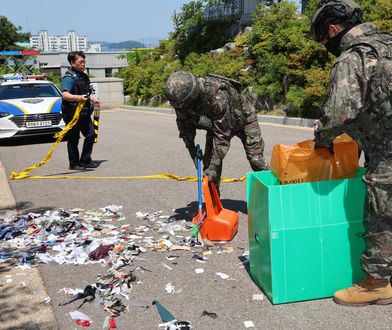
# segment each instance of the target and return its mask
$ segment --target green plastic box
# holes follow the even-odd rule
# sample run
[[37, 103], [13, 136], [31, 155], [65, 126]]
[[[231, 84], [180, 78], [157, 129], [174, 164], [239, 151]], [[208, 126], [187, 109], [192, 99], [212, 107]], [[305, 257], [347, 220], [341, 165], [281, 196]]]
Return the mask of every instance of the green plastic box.
[[276, 304], [322, 298], [333, 296], [335, 291], [350, 286], [364, 277], [360, 264], [360, 257], [365, 248], [363, 218], [365, 194], [365, 185], [361, 179], [366, 170], [359, 167], [356, 178], [299, 184], [281, 185], [271, 171], [247, 173], [248, 221], [250, 257], [250, 272], [253, 279], [263, 290], [272, 303]]

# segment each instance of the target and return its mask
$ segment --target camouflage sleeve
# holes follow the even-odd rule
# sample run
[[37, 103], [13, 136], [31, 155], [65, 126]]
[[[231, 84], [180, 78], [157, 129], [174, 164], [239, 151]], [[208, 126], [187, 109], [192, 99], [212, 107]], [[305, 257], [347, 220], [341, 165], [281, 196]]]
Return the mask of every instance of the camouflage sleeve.
[[220, 166], [223, 160], [229, 149], [230, 145], [230, 141], [232, 133], [231, 131], [230, 112], [230, 104], [229, 102], [230, 96], [228, 91], [224, 89], [219, 89], [216, 94], [214, 103], [213, 108], [213, 114], [212, 118], [213, 130], [214, 137], [213, 138], [213, 146], [211, 164], [218, 166]]
[[183, 111], [177, 111], [176, 109], [176, 121], [179, 132], [179, 137], [182, 138], [187, 148], [194, 148], [195, 146], [194, 141], [196, 134], [196, 127], [195, 127], [190, 119]]
[[363, 108], [366, 95], [366, 87], [367, 83], [366, 74], [364, 71], [364, 60], [359, 51], [351, 51], [342, 55], [336, 62], [331, 71], [331, 81], [328, 93], [328, 98], [323, 107], [323, 116], [320, 121], [321, 122], [315, 132], [316, 142], [319, 146], [326, 146], [333, 142], [334, 138], [345, 131], [344, 124], [347, 120], [354, 119]]

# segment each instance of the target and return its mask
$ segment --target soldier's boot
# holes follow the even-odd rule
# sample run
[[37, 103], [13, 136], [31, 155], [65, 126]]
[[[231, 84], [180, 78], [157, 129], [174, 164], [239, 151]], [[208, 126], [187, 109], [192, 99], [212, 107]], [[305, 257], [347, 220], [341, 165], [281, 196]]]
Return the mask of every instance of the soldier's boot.
[[335, 303], [347, 306], [360, 307], [374, 304], [383, 305], [392, 304], [392, 288], [389, 280], [381, 279], [375, 279], [368, 275], [367, 275], [362, 281], [357, 284], [355, 284], [351, 287], [335, 292], [333, 299]]
[[249, 160], [251, 167], [253, 171], [263, 171], [268, 170], [270, 169], [268, 165], [268, 164], [264, 158], [263, 156], [262, 158]]

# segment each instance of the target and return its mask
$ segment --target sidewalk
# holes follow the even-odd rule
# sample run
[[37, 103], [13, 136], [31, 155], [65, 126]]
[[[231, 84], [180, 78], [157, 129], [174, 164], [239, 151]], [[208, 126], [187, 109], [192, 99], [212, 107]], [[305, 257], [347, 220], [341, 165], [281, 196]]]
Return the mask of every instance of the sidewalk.
[[[48, 295], [44, 285], [38, 268], [22, 269], [15, 268], [12, 263], [0, 263], [0, 329], [35, 329], [39, 330], [52, 329], [58, 329], [51, 304], [47, 304], [44, 302]], [[16, 215], [17, 211], [17, 206], [14, 197], [10, 188], [4, 166], [0, 160], [0, 217]], [[0, 251], [4, 249], [5, 241], [1, 241], [0, 246]]]
[[[262, 115], [258, 115], [259, 122], [294, 126], [313, 127], [314, 119], [309, 119], [289, 117], [277, 116]], [[161, 108], [134, 106], [123, 105], [119, 108], [140, 111], [146, 111], [162, 113], [171, 114], [175, 113], [173, 109], [167, 108]]]

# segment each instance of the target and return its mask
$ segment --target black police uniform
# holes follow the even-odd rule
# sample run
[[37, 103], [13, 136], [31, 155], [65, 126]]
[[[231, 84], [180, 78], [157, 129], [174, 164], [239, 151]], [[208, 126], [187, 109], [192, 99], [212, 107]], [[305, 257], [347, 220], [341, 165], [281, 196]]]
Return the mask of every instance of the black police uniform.
[[[91, 162], [91, 157], [95, 135], [93, 123], [91, 119], [91, 115], [93, 111], [93, 107], [89, 98], [85, 104], [80, 114], [79, 120], [76, 124], [67, 134], [67, 144], [69, 163], [71, 168], [78, 165], [82, 166]], [[90, 81], [87, 75], [83, 72], [77, 72], [71, 68], [65, 73], [63, 80], [62, 92], [67, 91], [75, 95], [85, 95], [91, 93]], [[72, 119], [79, 102], [70, 102], [63, 100], [62, 103], [62, 112], [65, 123], [68, 124]], [[82, 151], [81, 157], [79, 158], [78, 144], [81, 132], [85, 138]]]

